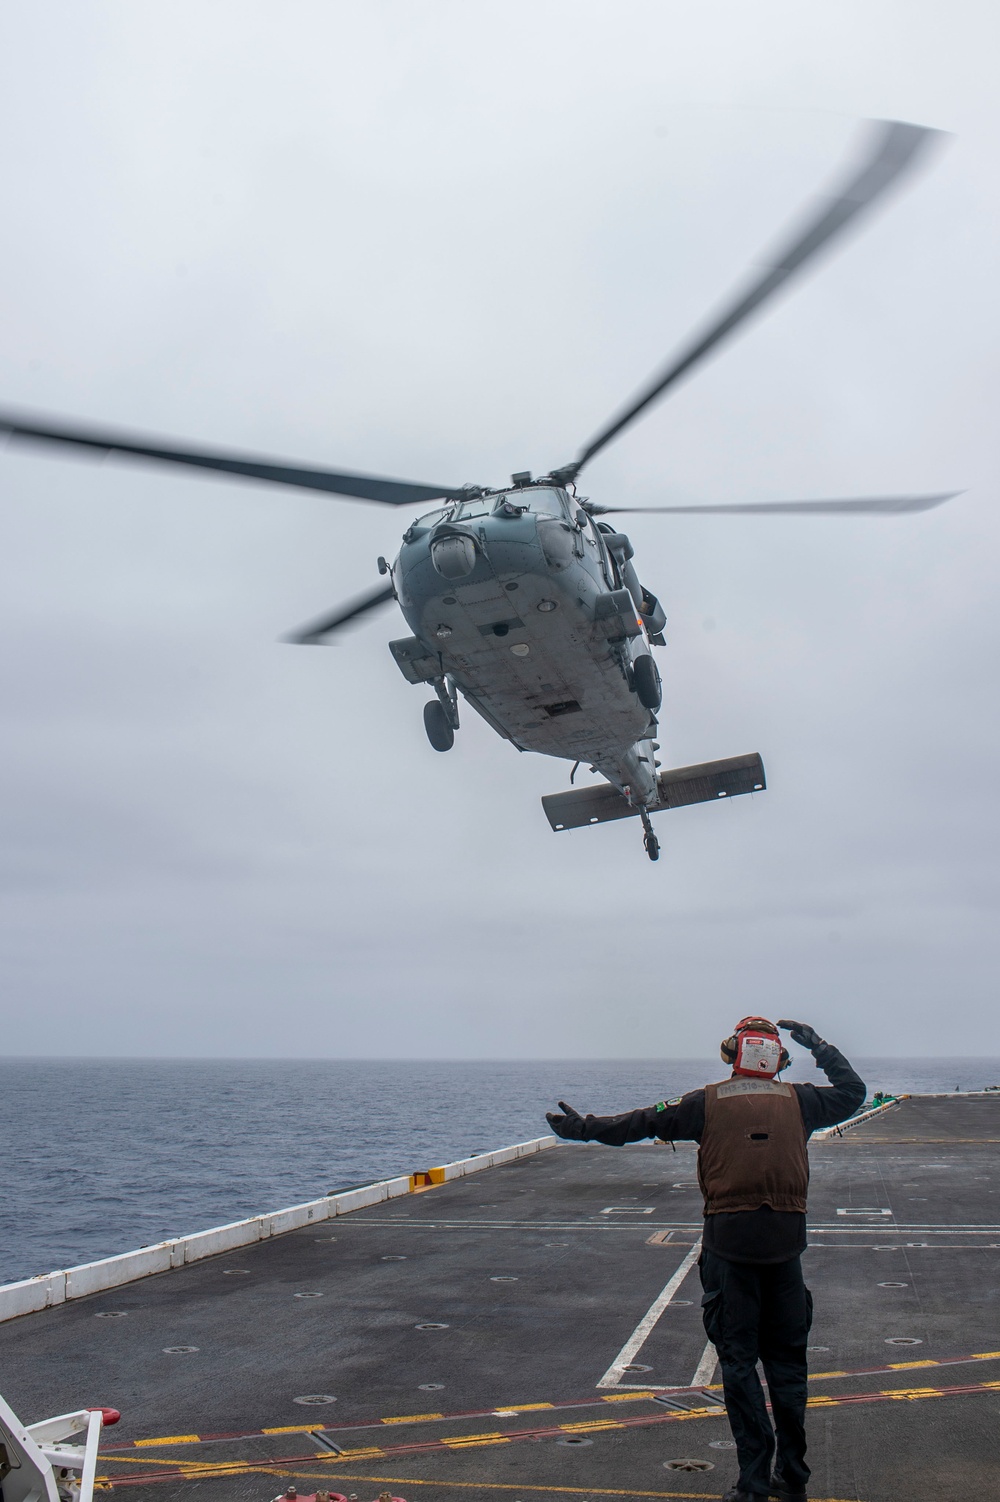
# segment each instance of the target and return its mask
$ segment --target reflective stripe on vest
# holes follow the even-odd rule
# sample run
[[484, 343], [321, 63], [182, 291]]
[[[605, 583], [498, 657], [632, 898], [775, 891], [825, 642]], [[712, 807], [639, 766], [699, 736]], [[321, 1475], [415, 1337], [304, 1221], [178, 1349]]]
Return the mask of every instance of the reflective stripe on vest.
[[705, 1086], [705, 1124], [698, 1155], [698, 1177], [705, 1201], [705, 1214], [754, 1210], [765, 1204], [778, 1211], [806, 1212], [809, 1170], [805, 1130], [796, 1093], [791, 1086], [771, 1079], [738, 1078]]

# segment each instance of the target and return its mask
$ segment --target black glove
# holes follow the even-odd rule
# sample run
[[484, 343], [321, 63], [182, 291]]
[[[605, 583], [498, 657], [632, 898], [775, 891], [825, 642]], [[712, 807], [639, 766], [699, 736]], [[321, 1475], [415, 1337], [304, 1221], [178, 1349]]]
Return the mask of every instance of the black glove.
[[586, 1139], [586, 1120], [567, 1103], [559, 1101], [560, 1111], [565, 1114], [546, 1113], [546, 1119], [555, 1134], [564, 1139], [581, 1141]]
[[825, 1046], [824, 1041], [812, 1027], [800, 1022], [789, 1020], [779, 1020], [778, 1027], [788, 1030], [793, 1041], [800, 1046], [806, 1048], [815, 1055], [818, 1050]]

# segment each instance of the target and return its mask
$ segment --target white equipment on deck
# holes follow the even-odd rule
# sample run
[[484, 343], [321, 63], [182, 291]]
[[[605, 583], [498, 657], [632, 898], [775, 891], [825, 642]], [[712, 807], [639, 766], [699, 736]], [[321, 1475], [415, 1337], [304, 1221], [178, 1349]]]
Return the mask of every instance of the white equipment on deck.
[[[24, 1426], [4, 1399], [0, 1396], [0, 1480], [3, 1502], [92, 1502], [101, 1429], [105, 1425], [119, 1422], [118, 1410], [107, 1408], [84, 1409]], [[70, 1437], [86, 1432], [84, 1446], [62, 1443]]]

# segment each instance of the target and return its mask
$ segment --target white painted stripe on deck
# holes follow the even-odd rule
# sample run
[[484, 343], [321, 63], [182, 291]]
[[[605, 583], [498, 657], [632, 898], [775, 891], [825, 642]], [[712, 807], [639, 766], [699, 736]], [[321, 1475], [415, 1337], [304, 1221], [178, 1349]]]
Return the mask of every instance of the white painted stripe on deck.
[[711, 1384], [718, 1364], [718, 1358], [715, 1346], [709, 1341], [706, 1345], [704, 1351], [690, 1383], [690, 1387], [704, 1387]]
[[683, 1283], [688, 1273], [699, 1257], [701, 1245], [700, 1239], [691, 1248], [657, 1298], [646, 1313], [597, 1385], [598, 1389], [618, 1386], [626, 1366], [632, 1363], [662, 1315]]

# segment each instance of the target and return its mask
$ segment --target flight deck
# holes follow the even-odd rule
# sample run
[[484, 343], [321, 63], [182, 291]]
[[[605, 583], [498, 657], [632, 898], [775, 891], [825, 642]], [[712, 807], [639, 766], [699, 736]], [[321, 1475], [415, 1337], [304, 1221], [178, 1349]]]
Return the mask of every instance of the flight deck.
[[[560, 1145], [438, 1184], [419, 1174], [410, 1193], [0, 1324], [3, 1395], [24, 1421], [89, 1405], [114, 1405], [123, 1422], [104, 1431], [98, 1475], [135, 1502], [268, 1502], [293, 1486], [301, 1497], [324, 1491], [368, 1502], [383, 1492], [415, 1502], [471, 1499], [720, 1498], [737, 1470], [713, 1355], [701, 1325], [697, 1262], [701, 1215], [693, 1145]], [[809, 1458], [815, 1502], [937, 1502], [996, 1495], [1000, 1468], [1000, 1095], [913, 1098], [811, 1145], [810, 1242], [803, 1264], [816, 1304], [810, 1347]]]

